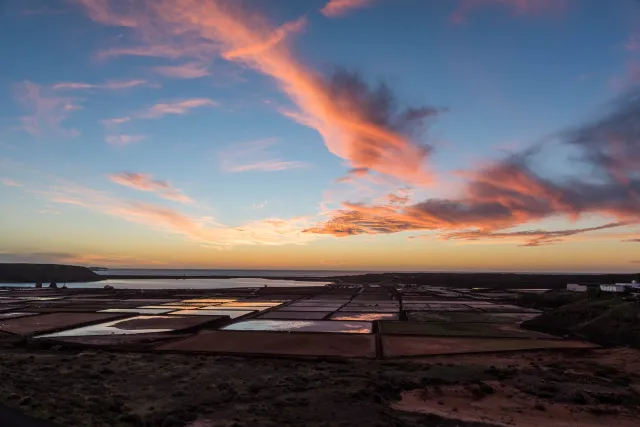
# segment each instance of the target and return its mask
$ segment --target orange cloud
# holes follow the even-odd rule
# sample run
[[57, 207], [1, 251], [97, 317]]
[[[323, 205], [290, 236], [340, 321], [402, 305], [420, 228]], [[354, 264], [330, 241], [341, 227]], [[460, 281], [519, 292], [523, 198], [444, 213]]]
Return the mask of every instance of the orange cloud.
[[[193, 0], [161, 0], [142, 2], [145, 12], [135, 9], [120, 10], [122, 16], [116, 20], [113, 16], [114, 5], [122, 3], [93, 0], [82, 1], [90, 10], [89, 16], [95, 20], [109, 25], [132, 24], [148, 44], [139, 53], [171, 54], [175, 57], [201, 57], [204, 52], [226, 52], [228, 57], [273, 78], [299, 109], [285, 112], [291, 118], [318, 131], [322, 136], [329, 151], [349, 162], [352, 168], [365, 168], [416, 183], [429, 183], [432, 179], [431, 174], [425, 170], [424, 163], [429, 151], [427, 147], [420, 146], [413, 141], [411, 133], [415, 130], [415, 125], [436, 114], [436, 110], [427, 108], [409, 109], [403, 112], [388, 111], [394, 97], [385, 85], [372, 90], [358, 75], [340, 72], [328, 80], [298, 61], [288, 46], [285, 35], [300, 27], [301, 19], [274, 29], [262, 16], [240, 10], [238, 4], [213, 0], [204, 2]], [[199, 43], [195, 48], [194, 41]]]
[[139, 118], [152, 119], [161, 117], [165, 115], [183, 115], [196, 108], [208, 106], [215, 106], [217, 103], [207, 98], [197, 98], [193, 99], [189, 99], [166, 103], [155, 104], [146, 110], [137, 115]]
[[368, 6], [373, 3], [373, 0], [331, 0], [321, 9], [321, 13], [328, 17], [334, 18], [336, 17], [340, 17], [345, 15], [353, 10], [363, 8]]
[[20, 117], [22, 124], [20, 128], [31, 134], [39, 136], [48, 133], [70, 136], [76, 136], [80, 134], [76, 129], [67, 129], [63, 128], [62, 124], [69, 116], [71, 111], [82, 109], [79, 105], [75, 104], [75, 98], [54, 96], [48, 88], [26, 81], [17, 86], [16, 95], [17, 100], [22, 104], [24, 108], [30, 111], [30, 114]]
[[205, 65], [197, 62], [189, 62], [175, 66], [158, 66], [153, 68], [153, 71], [166, 77], [182, 79], [191, 79], [204, 77], [211, 74], [210, 73]]
[[106, 142], [113, 146], [118, 147], [123, 147], [142, 141], [148, 137], [145, 135], [135, 135], [119, 134], [117, 135], [109, 135], [105, 137]]
[[319, 237], [302, 231], [310, 225], [310, 219], [303, 217], [287, 219], [271, 218], [248, 222], [236, 227], [219, 224], [208, 217], [195, 217], [184, 214], [176, 210], [151, 204], [124, 200], [111, 196], [106, 193], [71, 183], [67, 183], [39, 193], [47, 195], [50, 200], [56, 203], [70, 204], [119, 218], [123, 220], [165, 232], [182, 236], [190, 241], [208, 247], [221, 249], [239, 245], [278, 245], [303, 244], [315, 240]]
[[309, 165], [303, 162], [295, 161], [285, 161], [273, 156], [267, 149], [275, 144], [277, 140], [272, 138], [233, 145], [222, 150], [218, 154], [221, 170], [228, 172], [242, 172], [253, 171], [272, 172], [290, 169], [296, 169], [308, 167]]
[[159, 197], [185, 204], [190, 204], [194, 202], [191, 198], [182, 192], [182, 190], [175, 188], [170, 184], [165, 181], [157, 180], [153, 179], [151, 175], [136, 173], [124, 172], [119, 174], [113, 174], [108, 176], [111, 181], [118, 184], [141, 191], [156, 193]]
[[256, 44], [242, 47], [223, 53], [222, 56], [228, 60], [237, 59], [242, 57], [259, 55], [267, 53], [268, 50], [284, 40], [289, 34], [300, 32], [306, 25], [306, 18], [303, 17], [291, 22], [286, 23], [273, 31], [267, 38], [266, 40]]
[[150, 84], [145, 80], [135, 79], [137, 80], [110, 80], [103, 84], [92, 84], [77, 82], [64, 82], [56, 84], [51, 87], [54, 90], [71, 90], [94, 89], [119, 90]]
[[570, 0], [460, 0], [459, 6], [450, 18], [453, 23], [460, 24], [464, 22], [468, 16], [474, 9], [496, 5], [501, 5], [510, 9], [515, 15], [526, 15], [548, 13], [561, 13], [569, 6]]

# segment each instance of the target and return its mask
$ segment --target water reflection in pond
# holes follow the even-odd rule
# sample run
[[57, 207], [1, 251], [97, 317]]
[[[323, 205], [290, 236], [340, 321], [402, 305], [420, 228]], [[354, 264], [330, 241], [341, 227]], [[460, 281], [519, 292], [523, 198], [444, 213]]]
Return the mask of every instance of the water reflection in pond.
[[358, 313], [344, 312], [340, 312], [331, 316], [331, 320], [337, 320], [360, 321], [389, 320], [397, 320], [398, 317], [397, 314], [391, 313]]
[[108, 313], [130, 313], [151, 314], [164, 314], [169, 312], [175, 310], [170, 308], [157, 309], [145, 308], [115, 308], [111, 309], [100, 310], [99, 312]]
[[371, 322], [343, 321], [305, 321], [283, 320], [248, 320], [243, 321], [221, 328], [225, 330], [244, 331], [282, 331], [317, 332], [346, 333], [372, 333], [372, 326]]
[[117, 320], [95, 325], [88, 326], [72, 329], [51, 334], [43, 335], [35, 338], [53, 338], [58, 337], [81, 336], [112, 335], [142, 334], [149, 333], [160, 333], [172, 331], [174, 329], [151, 329], [127, 328], [127, 323], [131, 325], [133, 320], [137, 321], [163, 319], [164, 318], [171, 319], [171, 317], [165, 316], [138, 316], [136, 317]]
[[254, 312], [253, 310], [227, 310], [205, 309], [191, 309], [189, 310], [182, 310], [176, 311], [169, 313], [172, 315], [186, 315], [215, 316], [228, 316], [232, 319], [244, 316], [250, 314]]

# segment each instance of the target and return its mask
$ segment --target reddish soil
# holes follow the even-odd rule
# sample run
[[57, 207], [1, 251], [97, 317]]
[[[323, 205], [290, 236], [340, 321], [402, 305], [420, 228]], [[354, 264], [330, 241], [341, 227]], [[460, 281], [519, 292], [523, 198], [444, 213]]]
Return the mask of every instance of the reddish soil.
[[204, 331], [196, 335], [181, 341], [172, 342], [156, 348], [160, 351], [182, 351], [201, 352], [290, 355], [307, 356], [369, 357], [375, 357], [376, 353], [375, 344], [375, 335], [369, 334], [329, 334], [307, 333], [267, 332]]
[[445, 386], [404, 392], [400, 401], [391, 407], [398, 410], [433, 414], [441, 417], [468, 422], [488, 423], [499, 426], [538, 427], [600, 427], [604, 426], [637, 427], [640, 423], [636, 417], [637, 413], [613, 411], [605, 406], [591, 406], [591, 411], [583, 410], [576, 410], [576, 405], [552, 402], [539, 399], [529, 394], [522, 392], [514, 387], [496, 382], [486, 382], [494, 391], [486, 396], [478, 396], [477, 390], [469, 386]]
[[590, 348], [594, 345], [576, 341], [546, 340], [520, 339], [461, 338], [428, 337], [410, 336], [400, 336], [382, 335], [381, 340], [384, 357], [395, 357], [446, 354], [468, 353], [481, 352], [526, 350], [562, 348]]

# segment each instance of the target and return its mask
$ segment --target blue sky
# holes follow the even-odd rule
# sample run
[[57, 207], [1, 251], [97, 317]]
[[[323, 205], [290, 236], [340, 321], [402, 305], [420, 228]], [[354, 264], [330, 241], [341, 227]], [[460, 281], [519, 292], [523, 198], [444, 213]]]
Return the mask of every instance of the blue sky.
[[[0, 47], [6, 58], [0, 78], [0, 233], [0, 257], [5, 260], [38, 260], [112, 265], [285, 268], [635, 270], [640, 259], [631, 249], [638, 238], [635, 164], [638, 144], [631, 134], [616, 153], [617, 174], [581, 157], [587, 147], [568, 144], [566, 133], [598, 120], [618, 97], [634, 90], [640, 74], [640, 5], [634, 1], [564, 0], [408, 0], [211, 1], [57, 1], [31, 0], [4, 4], [0, 16]], [[626, 184], [628, 196], [612, 200], [577, 200], [576, 183], [595, 178], [593, 193], [613, 194]], [[593, 263], [598, 251], [583, 241], [609, 245], [626, 255]], [[374, 90], [383, 81], [399, 111], [387, 110]], [[536, 158], [514, 169], [510, 155], [520, 156], [529, 147], [538, 147]], [[409, 123], [400, 122], [405, 107], [428, 107]], [[438, 263], [420, 255], [435, 252], [450, 256]], [[508, 254], [505, 261], [496, 260], [496, 253]], [[443, 201], [455, 210], [442, 211]]]

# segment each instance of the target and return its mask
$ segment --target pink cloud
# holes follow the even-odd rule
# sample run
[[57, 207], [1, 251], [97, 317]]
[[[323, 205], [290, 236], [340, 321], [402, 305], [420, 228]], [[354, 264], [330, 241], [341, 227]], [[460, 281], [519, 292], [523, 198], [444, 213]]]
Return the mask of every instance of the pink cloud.
[[503, 6], [510, 9], [514, 15], [536, 15], [548, 13], [561, 13], [567, 9], [571, 0], [460, 0], [458, 7], [450, 18], [453, 23], [458, 24], [465, 22], [469, 14], [474, 10], [480, 8], [494, 6]]
[[437, 114], [433, 108], [416, 108], [403, 111], [390, 111], [383, 106], [393, 105], [395, 101], [387, 87], [370, 88], [358, 75], [341, 71], [328, 78], [324, 77], [300, 62], [289, 48], [289, 38], [283, 36], [301, 27], [303, 20], [297, 20], [279, 27], [274, 27], [261, 15], [240, 10], [238, 4], [214, 0], [206, 2], [191, 0], [163, 0], [140, 2], [138, 8], [119, 8], [120, 17], [112, 16], [118, 2], [83, 0], [92, 19], [108, 25], [132, 25], [146, 45], [138, 48], [138, 54], [148, 54], [201, 59], [205, 53], [217, 52], [272, 78], [297, 107], [294, 111], [282, 111], [289, 117], [318, 131], [330, 152], [348, 161], [352, 168], [365, 168], [415, 183], [427, 183], [433, 181], [424, 164], [430, 149], [417, 143], [412, 134], [421, 122]]
[[63, 128], [62, 123], [68, 118], [71, 111], [77, 110], [83, 108], [75, 103], [76, 99], [68, 97], [60, 97], [53, 94], [50, 89], [41, 86], [28, 81], [25, 81], [17, 86], [16, 95], [17, 100], [22, 104], [25, 109], [29, 110], [30, 114], [20, 117], [22, 123], [21, 128], [30, 134], [40, 136], [46, 133], [50, 133], [68, 136], [76, 136], [80, 133], [76, 130]]
[[174, 187], [166, 181], [156, 180], [150, 175], [137, 173], [123, 172], [124, 173], [109, 175], [108, 177], [113, 182], [136, 190], [156, 193], [159, 197], [185, 204], [190, 204], [195, 201], [185, 194], [181, 190]]
[[241, 172], [254, 171], [271, 172], [309, 167], [309, 165], [303, 162], [295, 161], [285, 161], [278, 158], [268, 151], [269, 148], [276, 144], [277, 140], [272, 138], [245, 143], [235, 144], [222, 150], [218, 153], [221, 169], [227, 172]]
[[139, 114], [137, 117], [149, 119], [158, 118], [167, 115], [183, 115], [196, 108], [218, 105], [217, 103], [207, 98], [197, 98], [193, 99], [189, 99], [165, 103], [156, 104]]
[[286, 23], [272, 31], [265, 40], [261, 41], [258, 43], [237, 48], [222, 54], [225, 59], [230, 60], [237, 59], [243, 57], [253, 56], [267, 53], [267, 51], [280, 43], [291, 34], [300, 32], [307, 24], [306, 18], [303, 17], [291, 22]]
[[331, 0], [321, 9], [321, 13], [328, 17], [334, 18], [343, 16], [356, 9], [364, 8], [372, 4], [374, 0]]
[[191, 79], [204, 77], [211, 74], [210, 73], [205, 65], [197, 62], [188, 62], [183, 64], [174, 66], [158, 66], [153, 68], [153, 71], [166, 77], [182, 79]]
[[14, 180], [7, 178], [0, 178], [0, 184], [1, 182], [4, 186], [13, 187], [22, 187], [22, 184]]
[[108, 135], [105, 139], [107, 143], [113, 146], [118, 147], [124, 147], [142, 141], [148, 137], [145, 135], [135, 135], [119, 134], [117, 135]]

